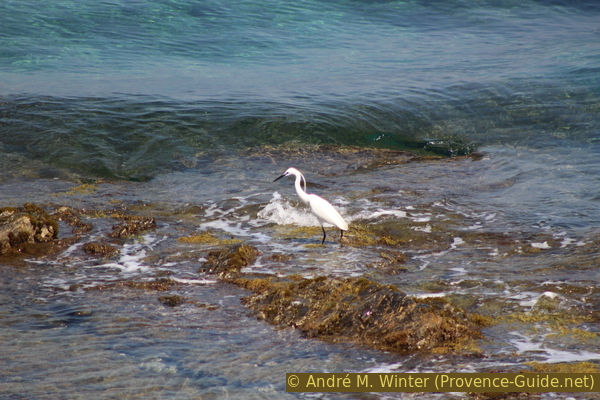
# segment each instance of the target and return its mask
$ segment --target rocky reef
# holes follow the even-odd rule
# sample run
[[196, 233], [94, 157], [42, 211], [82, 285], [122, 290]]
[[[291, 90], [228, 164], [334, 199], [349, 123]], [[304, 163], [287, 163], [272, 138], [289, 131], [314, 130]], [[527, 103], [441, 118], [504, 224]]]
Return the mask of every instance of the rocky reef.
[[244, 244], [240, 244], [229, 248], [225, 248], [208, 252], [207, 260], [202, 266], [199, 271], [218, 275], [221, 279], [229, 281], [240, 276], [242, 268], [247, 266], [254, 262], [260, 253], [255, 247]]
[[[442, 230], [420, 236], [421, 231], [412, 231], [410, 240], [403, 236], [404, 226], [356, 224], [345, 246], [376, 246], [380, 260], [366, 265], [372, 273], [364, 276], [347, 278], [320, 276], [310, 278], [284, 273], [278, 275], [250, 273], [248, 268], [260, 258], [261, 262], [285, 265], [297, 262], [292, 255], [281, 253], [261, 254], [257, 248], [231, 236], [212, 231], [199, 232], [193, 229], [195, 220], [190, 219], [189, 226], [179, 226], [171, 238], [173, 243], [158, 256], [150, 254], [143, 261], [148, 264], [176, 262], [193, 266], [190, 272], [214, 277], [223, 283], [240, 287], [249, 291], [242, 301], [255, 317], [273, 325], [295, 328], [307, 337], [332, 342], [352, 343], [380, 350], [401, 353], [420, 352], [482, 355], [478, 340], [484, 337], [482, 329], [491, 324], [491, 318], [467, 310], [476, 297], [415, 298], [407, 295], [394, 286], [382, 284], [382, 277], [404, 272], [408, 257], [402, 250], [408, 248], [444, 249], [450, 245], [451, 237]], [[114, 205], [110, 208], [90, 209], [51, 205], [44, 206], [49, 212], [37, 205], [25, 204], [19, 207], [0, 207], [0, 254], [9, 265], [14, 259], [10, 255], [46, 256], [75, 243], [75, 257], [87, 257], [93, 259], [121, 257], [123, 244], [140, 240], [139, 233], [156, 227], [155, 217], [132, 207]], [[127, 277], [95, 286], [72, 284], [67, 291], [134, 291], [157, 292], [158, 303], [169, 308], [178, 308], [185, 305], [214, 310], [219, 306], [190, 298], [186, 291], [187, 281], [168, 278], [170, 271], [155, 270], [152, 275], [132, 279]], [[546, 323], [555, 333], [597, 341], [597, 334], [578, 328], [581, 323], [596, 321], [590, 314], [571, 321], [547, 304], [541, 313], [511, 314], [495, 319], [497, 323], [511, 324]], [[187, 216], [176, 215], [185, 225]], [[197, 259], [205, 259], [201, 267], [197, 268]], [[62, 239], [58, 237], [59, 222], [61, 226]], [[65, 224], [73, 229], [65, 229]]]
[[[26, 203], [19, 207], [0, 207], [0, 255], [5, 257], [26, 254], [38, 256], [52, 254], [70, 244], [77, 242], [84, 236], [92, 231], [94, 227], [91, 223], [83, 221], [81, 217], [89, 217], [89, 212], [66, 206], [59, 206], [49, 213], [40, 206], [30, 203]], [[115, 219], [120, 222], [112, 226], [112, 230], [105, 235], [110, 240], [130, 237], [138, 234], [143, 231], [156, 228], [155, 218], [128, 214], [122, 212], [114, 213], [99, 212], [103, 215]], [[119, 250], [115, 245], [102, 242], [89, 242], [82, 247], [87, 254], [108, 257], [118, 254]], [[58, 238], [60, 220], [64, 222], [72, 228], [71, 232], [73, 236]]]
[[26, 203], [21, 207], [4, 207], [0, 208], [0, 255], [11, 254], [32, 250], [30, 246], [41, 243], [49, 243], [55, 240], [58, 234], [58, 223], [44, 210], [40, 207], [33, 204]]
[[272, 278], [260, 278], [242, 274], [241, 269], [251, 264], [260, 253], [252, 246], [244, 244], [209, 252], [206, 263], [198, 271], [218, 275], [221, 280], [241, 286], [254, 293], [244, 298], [243, 303], [251, 309], [258, 318], [275, 325], [286, 325], [299, 329], [305, 336], [335, 342], [352, 342], [382, 350], [404, 352], [435, 349], [440, 352], [452, 351], [460, 347], [469, 340], [482, 338], [481, 327], [486, 324], [486, 319], [476, 314], [471, 314], [440, 299], [417, 299], [408, 296], [395, 287], [382, 285], [364, 277], [340, 279], [321, 276], [311, 279], [292, 275], [283, 281]]
[[112, 231], [109, 235], [112, 238], [119, 238], [124, 236], [128, 236], [137, 234], [142, 231], [153, 228], [157, 225], [153, 217], [146, 217], [133, 215], [123, 214], [116, 214], [112, 216], [123, 221], [121, 223], [113, 226]]
[[384, 286], [363, 277], [340, 279], [322, 276], [312, 279], [297, 278], [288, 282], [274, 282], [270, 279], [238, 280], [237, 283], [255, 292], [244, 299], [244, 303], [256, 312], [258, 317], [276, 325], [287, 325], [297, 328], [307, 336], [335, 342], [346, 341], [365, 345], [382, 350], [403, 352], [439, 348], [451, 349], [467, 340], [482, 338], [481, 328], [483, 320], [480, 316], [472, 315], [440, 299], [429, 299], [423, 300], [412, 298], [392, 286]]

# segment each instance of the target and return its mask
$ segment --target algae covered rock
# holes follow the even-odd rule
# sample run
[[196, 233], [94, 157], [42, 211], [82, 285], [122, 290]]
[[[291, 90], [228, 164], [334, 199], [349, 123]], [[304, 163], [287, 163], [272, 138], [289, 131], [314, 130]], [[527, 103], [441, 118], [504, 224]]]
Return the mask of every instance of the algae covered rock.
[[380, 285], [366, 278], [354, 278], [340, 279], [320, 277], [313, 279], [297, 279], [290, 282], [276, 282], [266, 279], [240, 279], [235, 282], [256, 293], [243, 300], [246, 305], [257, 312], [258, 317], [276, 325], [283, 324], [297, 328], [307, 336], [333, 341], [348, 341], [366, 345], [382, 350], [401, 351], [425, 350], [442, 347], [452, 348], [465, 341], [483, 337], [475, 318], [470, 318], [466, 312], [439, 299], [424, 301], [409, 297], [394, 287]]
[[175, 307], [182, 304], [184, 300], [181, 296], [177, 295], [170, 295], [166, 296], [161, 296], [157, 299], [162, 303], [170, 307]]
[[135, 235], [142, 231], [154, 228], [156, 227], [156, 223], [155, 218], [151, 217], [147, 217], [132, 215], [114, 215], [114, 217], [122, 220], [121, 223], [112, 227], [112, 231], [109, 235], [109, 237], [114, 238], [119, 238], [125, 236]]
[[64, 221], [73, 227], [72, 233], [76, 235], [81, 235], [87, 232], [90, 232], [93, 228], [92, 224], [87, 222], [83, 222], [81, 219], [80, 213], [72, 207], [65, 206], [61, 206], [54, 212], [53, 216], [60, 221]]
[[109, 257], [115, 255], [119, 253], [119, 249], [116, 247], [109, 244], [96, 242], [88, 242], [83, 247], [84, 252], [88, 254], [96, 255], [104, 257]]
[[206, 262], [200, 267], [199, 272], [217, 274], [222, 279], [231, 279], [240, 276], [241, 269], [253, 263], [260, 253], [255, 247], [244, 244], [240, 244], [232, 247], [209, 252]]
[[246, 288], [255, 293], [242, 299], [243, 303], [255, 312], [258, 318], [275, 325], [287, 325], [298, 329], [308, 337], [337, 342], [351, 342], [387, 351], [406, 352], [424, 350], [443, 352], [465, 349], [472, 340], [482, 338], [481, 328], [486, 320], [477, 314], [469, 314], [441, 299], [415, 299], [400, 291], [396, 287], [381, 285], [366, 278], [336, 278], [320, 277], [308, 279], [293, 275], [282, 281], [272, 278], [262, 279], [242, 274], [241, 270], [254, 262], [260, 253], [254, 246], [243, 244], [208, 252], [206, 261], [197, 272], [217, 274], [221, 280]]
[[58, 236], [58, 223], [45, 211], [41, 208], [32, 204], [27, 203], [20, 207], [4, 207], [0, 208], [0, 254], [4, 254], [12, 250], [19, 252], [22, 245], [36, 243], [45, 243], [53, 241]]

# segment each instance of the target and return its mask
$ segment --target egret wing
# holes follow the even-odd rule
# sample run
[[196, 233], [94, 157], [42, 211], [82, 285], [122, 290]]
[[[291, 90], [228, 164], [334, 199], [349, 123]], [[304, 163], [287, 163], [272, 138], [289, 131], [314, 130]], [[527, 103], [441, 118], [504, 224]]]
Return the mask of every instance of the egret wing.
[[309, 204], [313, 213], [320, 221], [328, 223], [337, 227], [342, 230], [348, 230], [348, 226], [346, 222], [335, 208], [326, 200], [314, 194], [310, 194]]

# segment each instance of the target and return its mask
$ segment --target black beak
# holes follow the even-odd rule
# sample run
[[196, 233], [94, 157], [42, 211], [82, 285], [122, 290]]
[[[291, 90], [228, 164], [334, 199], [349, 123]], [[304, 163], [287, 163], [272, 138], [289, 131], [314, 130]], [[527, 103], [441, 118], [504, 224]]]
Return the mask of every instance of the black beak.
[[288, 175], [284, 174], [280, 176], [273, 181], [274, 182], [282, 178], [287, 176]]

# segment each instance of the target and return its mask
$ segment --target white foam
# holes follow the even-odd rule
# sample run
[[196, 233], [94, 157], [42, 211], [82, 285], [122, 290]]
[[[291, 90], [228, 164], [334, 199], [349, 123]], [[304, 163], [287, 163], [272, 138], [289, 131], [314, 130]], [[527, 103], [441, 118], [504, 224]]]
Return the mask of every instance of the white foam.
[[53, 278], [45, 281], [43, 285], [47, 287], [58, 288], [59, 288], [66, 291], [69, 290], [70, 286], [71, 286], [70, 282], [64, 279], [58, 278]]
[[399, 363], [395, 363], [391, 364], [384, 364], [369, 368], [366, 369], [362, 371], [359, 372], [363, 373], [387, 373], [398, 372], [398, 370], [402, 370], [404, 368], [403, 364]]
[[546, 240], [545, 242], [541, 243], [531, 243], [531, 246], [535, 248], [542, 249], [550, 249], [551, 247]]
[[518, 337], [508, 342], [517, 349], [517, 353], [535, 353], [535, 355], [544, 359], [544, 362], [552, 363], [565, 362], [580, 362], [594, 360], [600, 360], [600, 353], [596, 353], [583, 350], [581, 351], [568, 351], [549, 348], [540, 341], [534, 339], [517, 332], [513, 332], [509, 334]]
[[538, 299], [542, 297], [547, 297], [551, 299], [554, 299], [560, 296], [556, 293], [547, 291], [543, 293], [542, 294]]
[[147, 256], [146, 249], [149, 248], [151, 249], [153, 244], [157, 244], [166, 238], [157, 239], [154, 235], [146, 235], [139, 241], [136, 240], [134, 243], [128, 243], [124, 244], [120, 251], [120, 256], [118, 262], [101, 264], [93, 267], [94, 268], [115, 268], [126, 274], [130, 274], [149, 271], [151, 267], [144, 265], [143, 261]]
[[419, 231], [426, 233], [431, 233], [432, 229], [431, 225], [429, 224], [427, 224], [427, 225], [423, 227], [424, 226], [411, 227], [412, 230]]
[[426, 294], [421, 294], [411, 295], [411, 297], [420, 298], [418, 299], [434, 298], [438, 298], [445, 297], [446, 295], [446, 293], [424, 293]]
[[[261, 232], [253, 232], [248, 228], [244, 226], [243, 221], [238, 220], [234, 221], [230, 221], [225, 219], [218, 219], [216, 220], [210, 221], [200, 224], [198, 228], [201, 231], [209, 229], [215, 229], [220, 230], [234, 236], [249, 237], [253, 239], [261, 242], [265, 242], [270, 241], [271, 238], [265, 234]], [[257, 225], [253, 224], [255, 226]]]
[[80, 247], [83, 246], [84, 243], [75, 243], [68, 247], [61, 255], [61, 257], [65, 258], [68, 257]]
[[483, 228], [483, 224], [482, 226], [481, 222], [477, 222], [473, 225], [471, 225], [465, 228], [465, 229], [470, 230], [482, 229]]
[[390, 209], [392, 210], [379, 210], [375, 212], [371, 215], [371, 218], [376, 218], [382, 216], [389, 215], [400, 218], [407, 218], [407, 214], [406, 211], [398, 210]]
[[544, 296], [550, 299], [554, 299], [561, 296], [559, 294], [552, 292], [547, 291], [541, 294], [533, 292], [523, 292], [512, 295], [507, 297], [508, 298], [519, 300], [519, 304], [524, 307], [529, 307], [533, 308]]
[[465, 242], [462, 238], [458, 237], [454, 237], [453, 239], [453, 243], [451, 244], [451, 248], [454, 249], [455, 249], [460, 245], [465, 244]]
[[431, 215], [423, 214], [415, 214], [408, 217], [414, 222], [419, 222], [417, 223], [424, 222], [429, 222], [431, 219]]
[[566, 237], [561, 241], [561, 248], [564, 248], [571, 244], [575, 242], [575, 239], [570, 238]]
[[277, 201], [270, 203], [262, 210], [258, 213], [258, 217], [280, 225], [314, 226], [319, 226], [318, 220], [316, 218], [312, 213], [301, 210], [293, 206], [288, 201]]
[[262, 210], [258, 212], [257, 216], [262, 219], [281, 225], [316, 226], [320, 226], [316, 217], [309, 211], [305, 207], [304, 209], [292, 206], [290, 202], [283, 200], [278, 192], [275, 192], [272, 199]]
[[218, 282], [216, 280], [204, 279], [191, 279], [175, 278], [171, 278], [172, 280], [180, 283], [189, 284], [213, 284]]

